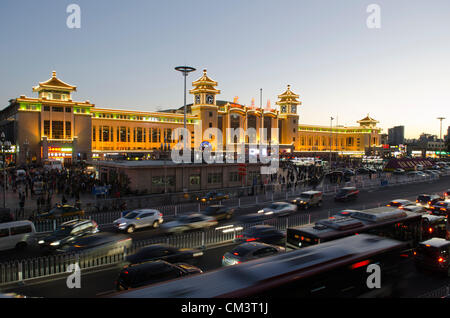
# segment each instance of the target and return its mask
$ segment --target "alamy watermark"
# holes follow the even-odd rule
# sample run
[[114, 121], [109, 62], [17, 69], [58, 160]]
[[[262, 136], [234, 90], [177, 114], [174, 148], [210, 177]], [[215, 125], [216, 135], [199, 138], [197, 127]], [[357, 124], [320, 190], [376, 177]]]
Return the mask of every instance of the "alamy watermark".
[[371, 14], [367, 17], [366, 24], [369, 29], [380, 29], [381, 27], [381, 9], [380, 5], [376, 4], [371, 4], [367, 7], [366, 12]]
[[69, 13], [69, 16], [67, 17], [66, 24], [69, 29], [80, 29], [81, 27], [81, 9], [79, 5], [75, 4], [69, 4], [66, 9], [66, 13]]
[[81, 270], [78, 263], [74, 263], [76, 264], [70, 264], [67, 268], [66, 272], [71, 274], [67, 277], [66, 284], [69, 289], [77, 288], [81, 288]]

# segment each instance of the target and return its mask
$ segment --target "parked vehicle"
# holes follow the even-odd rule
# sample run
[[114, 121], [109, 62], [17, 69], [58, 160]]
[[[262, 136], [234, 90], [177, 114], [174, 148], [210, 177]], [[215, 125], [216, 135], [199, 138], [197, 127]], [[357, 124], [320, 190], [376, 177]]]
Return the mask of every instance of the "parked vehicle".
[[162, 225], [161, 228], [164, 231], [169, 234], [176, 234], [182, 233], [186, 231], [200, 229], [205, 229], [209, 228], [218, 224], [217, 220], [215, 218], [196, 213], [192, 214], [179, 216], [175, 221], [168, 222]]
[[296, 212], [297, 211], [297, 207], [296, 205], [285, 202], [275, 202], [269, 205], [269, 206], [259, 210], [258, 213], [262, 213], [267, 215], [282, 216], [286, 216]]
[[195, 249], [178, 248], [165, 244], [154, 244], [142, 248], [136, 253], [126, 257], [126, 262], [128, 265], [141, 263], [151, 261], [159, 260], [163, 260], [171, 263], [182, 262], [187, 262], [187, 263], [196, 261], [199, 257], [203, 256], [203, 251]]
[[158, 228], [163, 221], [163, 214], [157, 210], [153, 209], [139, 209], [135, 210], [132, 210], [122, 217], [114, 221], [113, 224], [114, 229], [120, 231], [124, 231], [128, 233], [133, 233], [137, 229], [150, 227], [154, 228]]
[[320, 207], [322, 204], [323, 197], [323, 193], [319, 191], [308, 191], [301, 193], [298, 197], [292, 200], [291, 203], [295, 204], [300, 208], [307, 209], [310, 207], [315, 206]]
[[203, 214], [207, 216], [214, 217], [217, 221], [224, 220], [228, 220], [232, 218], [234, 212], [234, 208], [229, 207], [222, 205], [212, 205], [207, 207], [203, 213]]
[[346, 201], [353, 200], [357, 199], [359, 192], [359, 191], [357, 188], [353, 187], [343, 187], [345, 188], [341, 188], [337, 193], [335, 197], [335, 201]]
[[35, 236], [36, 232], [34, 224], [32, 222], [24, 220], [25, 221], [16, 221], [4, 223], [0, 223], [0, 251], [2, 251], [16, 248], [17, 249], [23, 249], [30, 245], [35, 244]]
[[254, 241], [269, 244], [280, 245], [284, 245], [286, 237], [284, 233], [278, 230], [274, 226], [264, 225], [256, 225], [251, 227], [244, 230], [241, 235], [238, 235], [235, 240], [235, 243], [254, 242]]
[[121, 291], [144, 286], [177, 278], [195, 274], [201, 274], [202, 270], [192, 265], [180, 263], [181, 264], [171, 264], [164, 261], [160, 260], [156, 261], [148, 262], [136, 265], [127, 266], [122, 269], [115, 283], [116, 287], [116, 290]]
[[78, 238], [89, 234], [93, 234], [98, 232], [98, 225], [95, 221], [91, 220], [72, 220], [61, 224], [55, 231], [43, 238], [38, 241], [39, 247], [53, 250], [65, 245]]
[[259, 242], [247, 242], [239, 245], [228, 252], [226, 252], [222, 258], [222, 266], [229, 266], [239, 264], [248, 261], [265, 257], [277, 254], [285, 251], [285, 247], [275, 246]]

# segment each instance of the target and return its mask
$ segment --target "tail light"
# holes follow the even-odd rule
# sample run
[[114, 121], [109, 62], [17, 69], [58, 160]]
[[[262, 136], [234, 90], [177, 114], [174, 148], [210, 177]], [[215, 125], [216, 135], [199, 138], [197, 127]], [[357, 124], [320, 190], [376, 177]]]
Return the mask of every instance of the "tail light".
[[164, 215], [161, 213], [158, 215], [161, 217]]
[[432, 202], [430, 201], [428, 203], [430, 206]]
[[417, 254], [416, 250], [415, 252], [414, 250], [413, 255], [416, 256]]
[[366, 261], [363, 261], [356, 263], [352, 265], [351, 264], [351, 269], [354, 269], [362, 267], [367, 265], [371, 262], [368, 260], [364, 260]]
[[439, 257], [438, 260], [439, 263], [445, 262], [444, 261], [443, 257]]
[[237, 235], [236, 238], [243, 238], [243, 235]]
[[433, 228], [431, 227], [428, 229], [429, 233], [432, 233], [433, 232]]
[[255, 241], [259, 239], [260, 238], [250, 238], [245, 240], [248, 242]]

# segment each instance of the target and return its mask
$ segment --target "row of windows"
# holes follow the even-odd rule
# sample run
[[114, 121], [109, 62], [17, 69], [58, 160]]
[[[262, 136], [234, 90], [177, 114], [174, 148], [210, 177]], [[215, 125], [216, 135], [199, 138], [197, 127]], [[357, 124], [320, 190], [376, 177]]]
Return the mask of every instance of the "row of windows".
[[48, 137], [51, 136], [51, 139], [70, 139], [72, 136], [71, 126], [71, 122], [69, 121], [51, 121], [51, 124], [49, 120], [44, 120], [44, 135]]
[[46, 111], [46, 112], [51, 110], [53, 112], [66, 112], [70, 113], [72, 112], [72, 108], [70, 107], [52, 106], [54, 107], [47, 106], [43, 106], [43, 110]]
[[[349, 138], [341, 139], [337, 139], [333, 138], [335, 146], [354, 146], [355, 144], [355, 138], [353, 137], [347, 137]], [[306, 145], [306, 139], [309, 146], [319, 146], [320, 142], [320, 140], [316, 138], [310, 137], [301, 137], [300, 140], [300, 144], [302, 145]], [[326, 146], [330, 144], [330, 138], [321, 138], [322, 142], [321, 141], [322, 146]], [[356, 138], [356, 144], [360, 145], [360, 138]]]
[[[163, 142], [168, 143], [176, 143], [176, 141], [172, 141], [172, 136], [173, 130], [170, 128], [150, 128], [134, 127], [132, 131], [130, 127], [121, 126], [117, 126], [115, 134], [114, 133], [114, 126], [98, 126], [98, 130], [94, 124], [92, 132], [92, 141], [97, 141], [97, 135], [98, 137], [98, 141], [103, 142], [130, 142], [145, 143], [150, 142], [155, 143], [159, 143]], [[193, 132], [190, 133], [193, 135]]]
[[[137, 120], [145, 121], [162, 122], [166, 122], [183, 123], [184, 119], [177, 118], [173, 118], [151, 117], [146, 116], [128, 115], [116, 114], [106, 113], [95, 113], [93, 117], [96, 118], [116, 119]], [[191, 119], [187, 119], [187, 123], [192, 123], [195, 122]]]

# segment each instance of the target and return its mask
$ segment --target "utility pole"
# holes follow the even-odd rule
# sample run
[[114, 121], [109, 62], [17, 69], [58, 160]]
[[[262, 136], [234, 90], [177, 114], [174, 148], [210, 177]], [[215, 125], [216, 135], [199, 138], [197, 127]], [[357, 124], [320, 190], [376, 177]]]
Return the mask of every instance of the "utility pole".
[[332, 141], [333, 143], [332, 138], [332, 121], [335, 119], [332, 117], [330, 117], [330, 145], [329, 162], [330, 170], [331, 172], [332, 156]]

